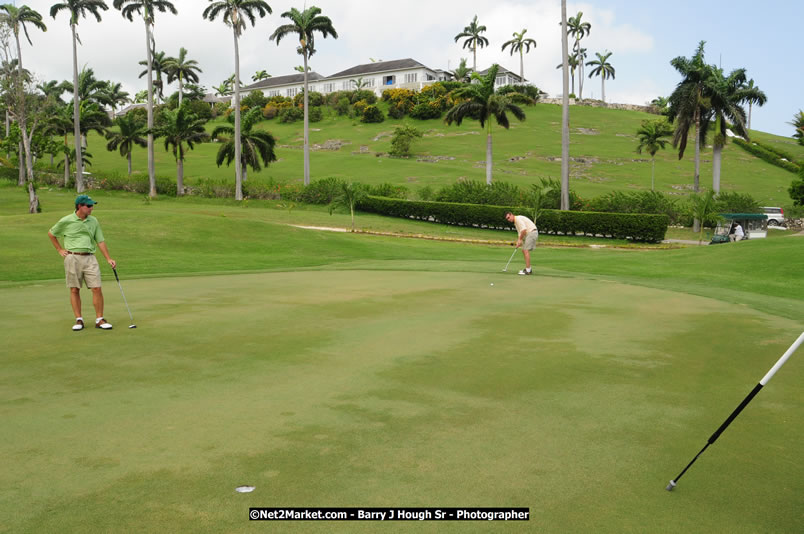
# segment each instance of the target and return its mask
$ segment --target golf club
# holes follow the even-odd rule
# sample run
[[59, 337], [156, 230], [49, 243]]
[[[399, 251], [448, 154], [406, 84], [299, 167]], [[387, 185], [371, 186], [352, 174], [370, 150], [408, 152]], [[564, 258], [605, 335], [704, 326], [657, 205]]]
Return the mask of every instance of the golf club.
[[136, 328], [136, 325], [134, 323], [130, 308], [129, 307], [120, 282], [116, 268], [112, 268], [122, 296], [125, 304], [131, 320], [131, 324], [129, 326], [130, 330]]
[[507, 272], [507, 269], [511, 262], [518, 249], [518, 247], [516, 247], [508, 261], [505, 267], [502, 271], [503, 272]]
[[671, 480], [665, 490], [672, 491], [676, 486], [682, 476], [703, 453], [707, 448], [717, 440], [720, 435], [767, 383], [792, 354], [797, 350], [804, 340], [804, 332], [799, 337], [745, 398], [740, 404], [717, 430], [713, 434], [708, 440], [706, 445], [701, 450], [689, 463], [678, 476]]

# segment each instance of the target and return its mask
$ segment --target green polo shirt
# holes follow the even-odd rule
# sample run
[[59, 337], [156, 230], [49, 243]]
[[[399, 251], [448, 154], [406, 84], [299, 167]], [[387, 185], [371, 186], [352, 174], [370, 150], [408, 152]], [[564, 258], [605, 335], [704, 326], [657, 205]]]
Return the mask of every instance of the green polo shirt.
[[104, 241], [104, 237], [98, 221], [94, 216], [88, 215], [86, 219], [82, 220], [74, 212], [64, 217], [59, 221], [50, 229], [50, 233], [57, 237], [64, 237], [64, 249], [73, 252], [84, 252], [95, 253], [96, 249], [95, 243], [100, 243]]

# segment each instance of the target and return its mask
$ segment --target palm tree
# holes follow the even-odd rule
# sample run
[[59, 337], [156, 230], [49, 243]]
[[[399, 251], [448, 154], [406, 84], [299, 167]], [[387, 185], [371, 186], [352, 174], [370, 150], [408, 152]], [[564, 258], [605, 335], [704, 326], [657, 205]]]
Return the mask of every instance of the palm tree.
[[561, 192], [560, 209], [566, 211], [570, 209], [569, 196], [569, 144], [570, 140], [569, 131], [569, 65], [568, 38], [569, 32], [567, 26], [566, 0], [561, 0], [561, 14], [562, 18], [561, 23], [562, 61], [562, 85], [563, 89], [562, 102], [562, 147], [561, 170]]
[[476, 55], [477, 47], [483, 48], [489, 44], [488, 39], [480, 35], [488, 29], [483, 25], [478, 25], [477, 16], [475, 14], [473, 21], [460, 33], [454, 37], [456, 44], [461, 38], [466, 38], [463, 45], [463, 49], [470, 47], [473, 52], [473, 71], [477, 71]]
[[[240, 139], [242, 148], [241, 161], [243, 172], [243, 180], [247, 179], [247, 170], [250, 165], [256, 173], [262, 169], [261, 161], [266, 166], [277, 159], [274, 151], [276, 140], [269, 132], [261, 130], [253, 130], [253, 126], [257, 124], [262, 118], [261, 109], [255, 108], [247, 112], [243, 120]], [[236, 130], [232, 126], [222, 125], [215, 128], [211, 134], [211, 138], [221, 140], [222, 144], [216, 156], [216, 162], [219, 168], [225, 160], [228, 167], [236, 157], [234, 137]], [[229, 121], [233, 120], [230, 115]]]
[[658, 109], [661, 114], [666, 114], [668, 107], [669, 103], [669, 99], [665, 97], [660, 96], [653, 99], [650, 103], [653, 106]]
[[520, 73], [521, 83], [525, 83], [524, 72], [524, 61], [523, 57], [524, 53], [528, 53], [531, 47], [536, 48], [537, 44], [535, 40], [530, 38], [523, 38], [528, 29], [523, 29], [520, 33], [514, 32], [513, 35], [513, 39], [505, 42], [502, 46], [502, 51], [504, 51], [506, 47], [510, 45], [510, 54], [512, 55], [516, 52], [518, 52], [520, 56]]
[[652, 159], [651, 190], [653, 191], [655, 182], [655, 153], [664, 148], [671, 141], [665, 138], [673, 134], [673, 128], [665, 119], [658, 120], [649, 120], [643, 121], [637, 133], [639, 144], [636, 150], [640, 155], [644, 149], [651, 155]]
[[210, 5], [203, 11], [203, 18], [213, 21], [220, 13], [225, 24], [231, 26], [233, 31], [235, 62], [234, 94], [235, 136], [235, 163], [236, 181], [235, 196], [236, 200], [242, 200], [241, 142], [240, 138], [241, 122], [240, 97], [239, 52], [238, 40], [246, 26], [246, 18], [254, 26], [256, 22], [255, 11], [261, 18], [273, 12], [270, 7], [264, 0], [210, 0]]
[[792, 137], [798, 140], [799, 144], [804, 145], [804, 111], [800, 110], [797, 114], [795, 114], [792, 121], [787, 124], [793, 125], [796, 130]]
[[169, 0], [114, 0], [114, 8], [120, 10], [122, 15], [131, 22], [135, 13], [141, 14], [145, 23], [146, 37], [146, 56], [148, 91], [146, 103], [148, 138], [148, 169], [150, 190], [148, 195], [152, 198], [157, 197], [155, 177], [153, 133], [153, 91], [154, 87], [152, 71], [152, 51], [155, 47], [152, 32], [155, 20], [155, 11], [177, 14], [177, 10]]
[[219, 86], [211, 87], [215, 92], [217, 96], [227, 96], [232, 94], [232, 86], [224, 80]]
[[586, 65], [595, 67], [590, 71], [589, 76], [590, 80], [595, 75], [601, 75], [601, 82], [602, 100], [605, 104], [605, 79], [610, 78], [615, 79], [615, 68], [608, 62], [608, 58], [613, 54], [607, 51], [604, 56], [599, 53], [596, 53], [597, 59], [587, 62]]
[[[157, 103], [160, 103], [163, 98], [163, 94], [164, 86], [162, 78], [162, 74], [166, 71], [165, 64], [168, 59], [169, 59], [164, 51], [160, 51], [152, 50], [151, 57], [150, 71], [157, 77], [153, 82], [153, 84], [157, 94]], [[149, 73], [149, 69], [147, 68], [138, 76], [141, 78]], [[139, 62], [139, 64], [147, 67], [148, 63], [148, 60], [143, 60]]]
[[64, 82], [59, 82], [56, 80], [52, 80], [48, 82], [43, 82], [37, 85], [37, 89], [38, 89], [44, 94], [46, 98], [51, 98], [57, 101], [61, 96], [67, 89]]
[[146, 126], [133, 114], [127, 114], [115, 119], [114, 124], [118, 127], [119, 131], [108, 131], [106, 135], [108, 142], [106, 147], [108, 151], [114, 151], [119, 149], [120, 155], [127, 158], [128, 168], [128, 175], [131, 176], [132, 172], [132, 154], [134, 145], [147, 148]]
[[704, 122], [703, 133], [706, 134], [706, 127], [714, 117], [715, 133], [713, 148], [713, 191], [719, 194], [722, 151], [727, 139], [727, 121], [732, 124], [731, 128], [736, 134], [748, 139], [748, 133], [746, 127], [746, 115], [742, 104], [746, 102], [754, 102], [762, 106], [767, 100], [766, 95], [757, 87], [749, 88], [746, 83], [745, 69], [735, 69], [725, 78], [722, 69], [712, 67], [713, 75], [706, 87], [709, 104], [708, 117]]
[[328, 17], [320, 15], [322, 9], [312, 6], [301, 12], [294, 8], [282, 14], [281, 17], [290, 19], [292, 23], [279, 26], [269, 38], [278, 44], [285, 37], [292, 34], [298, 35], [299, 45], [296, 51], [304, 57], [304, 176], [304, 184], [308, 185], [310, 180], [309, 143], [308, 90], [308, 59], [315, 53], [314, 34], [318, 31], [325, 39], [328, 35], [338, 39], [337, 33]]
[[525, 120], [524, 111], [514, 102], [530, 102], [529, 98], [519, 93], [495, 94], [494, 85], [499, 66], [494, 63], [485, 76], [480, 77], [477, 73], [473, 73], [472, 77], [479, 82], [454, 90], [453, 97], [457, 102], [446, 114], [445, 121], [448, 125], [454, 122], [459, 126], [465, 117], [479, 120], [481, 127], [487, 126], [486, 161], [486, 181], [489, 186], [492, 182], [492, 139], [491, 120], [493, 116], [498, 125], [508, 129], [510, 125], [507, 115], [508, 111], [520, 121]]
[[580, 48], [580, 42], [582, 38], [590, 34], [591, 26], [590, 22], [582, 22], [582, 17], [583, 14], [580, 10], [575, 17], [570, 17], [567, 22], [567, 33], [575, 38], [574, 53], [578, 56], [579, 64], [579, 91], [578, 96], [582, 101], [583, 79], [583, 68], [586, 49]]
[[252, 77], [252, 81], [257, 82], [271, 77], [272, 76], [266, 72], [268, 71], [264, 70], [260, 70], [255, 72], [255, 73]]
[[[575, 72], [579, 64], [578, 57], [574, 54], [568, 56], [567, 60], [569, 69], [569, 75], [571, 79], [571, 89], [570, 93], [574, 95], [575, 93]], [[556, 69], [562, 69], [565, 64], [561, 63], [557, 65]]]
[[88, 148], [88, 135], [90, 131], [94, 131], [101, 135], [105, 135], [107, 127], [111, 125], [111, 120], [107, 112], [103, 110], [98, 103], [86, 100], [81, 103], [79, 112], [81, 127], [79, 133], [84, 143], [84, 148]]
[[340, 182], [337, 193], [333, 199], [329, 206], [330, 216], [336, 206], [344, 206], [350, 210], [351, 218], [351, 232], [354, 232], [355, 222], [355, 215], [356, 207], [368, 194], [364, 185], [356, 182]]
[[673, 146], [679, 148], [679, 159], [683, 158], [690, 130], [695, 126], [695, 156], [694, 191], [698, 192], [700, 188], [700, 148], [703, 137], [701, 132], [702, 116], [708, 106], [704, 91], [706, 85], [713, 75], [712, 68], [704, 62], [704, 48], [705, 42], [701, 41], [692, 58], [678, 57], [670, 61], [672, 66], [684, 77], [669, 98], [670, 106], [668, 113], [668, 119], [675, 124]]
[[183, 91], [183, 82], [186, 80], [195, 83], [199, 83], [199, 78], [196, 72], [203, 72], [198, 66], [197, 60], [187, 60], [187, 50], [181, 46], [178, 58], [169, 58], [165, 61], [164, 66], [168, 75], [168, 84], [177, 79], [179, 83], [179, 100], [178, 104], [181, 108]]
[[717, 211], [717, 205], [715, 199], [715, 192], [710, 190], [702, 195], [694, 193], [690, 196], [690, 205], [692, 214], [696, 221], [700, 221], [700, 226], [694, 230], [699, 233], [699, 245], [702, 243], [704, 227], [707, 224], [715, 224], [721, 218]]
[[25, 5], [18, 8], [11, 4], [0, 5], [0, 11], [5, 12], [4, 21], [9, 27], [14, 35], [17, 49], [17, 83], [16, 94], [17, 106], [17, 119], [23, 139], [29, 196], [29, 213], [37, 213], [39, 205], [38, 199], [33, 184], [33, 167], [31, 153], [31, 142], [27, 132], [24, 80], [24, 73], [21, 49], [19, 37], [20, 29], [22, 29], [30, 45], [33, 45], [27, 30], [27, 23], [45, 32], [47, 28], [43, 22], [41, 14]]
[[153, 133], [156, 138], [165, 137], [164, 146], [166, 151], [172, 147], [172, 151], [177, 163], [177, 196], [182, 196], [184, 192], [183, 180], [184, 142], [191, 151], [194, 147], [194, 143], [202, 142], [209, 138], [204, 126], [206, 121], [199, 118], [186, 107], [180, 107], [175, 110], [166, 110], [162, 115], [162, 119], [159, 126], [154, 129]]
[[[97, 22], [101, 22], [100, 10], [108, 10], [106, 3], [101, 0], [65, 0], [61, 3], [54, 4], [50, 10], [51, 17], [55, 19], [57, 14], [61, 11], [69, 12], [72, 37], [73, 63], [73, 84], [76, 88], [79, 84], [78, 69], [77, 44], [79, 40], [76, 31], [79, 19], [91, 14], [96, 18]], [[84, 189], [83, 178], [83, 160], [81, 151], [80, 128], [80, 97], [75, 94], [73, 105], [74, 132], [76, 151], [76, 191], [81, 193]]]
[[470, 71], [467, 66], [466, 63], [467, 60], [465, 58], [461, 58], [459, 65], [452, 74], [455, 80], [462, 82], [467, 82], [470, 78]]
[[104, 99], [111, 107], [113, 112], [115, 113], [118, 105], [123, 105], [130, 102], [129, 93], [122, 90], [122, 83], [107, 81], [103, 90]]

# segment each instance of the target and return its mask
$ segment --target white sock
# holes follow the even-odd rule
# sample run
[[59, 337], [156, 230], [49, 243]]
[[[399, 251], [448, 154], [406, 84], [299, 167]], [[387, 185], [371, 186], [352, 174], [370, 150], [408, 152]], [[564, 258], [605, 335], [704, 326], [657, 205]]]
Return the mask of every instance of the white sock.
[[95, 323], [97, 324], [104, 318], [102, 317], [98, 317], [100, 318], [96, 318]]
[[81, 321], [83, 322], [83, 318], [81, 317], [77, 317], [76, 320], [76, 322], [80, 320]]

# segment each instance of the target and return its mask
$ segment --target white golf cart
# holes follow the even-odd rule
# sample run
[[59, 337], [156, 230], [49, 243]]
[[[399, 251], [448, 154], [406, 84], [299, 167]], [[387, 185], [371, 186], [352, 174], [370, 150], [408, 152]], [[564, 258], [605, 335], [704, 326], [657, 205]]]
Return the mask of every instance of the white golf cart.
[[768, 216], [765, 214], [743, 213], [720, 213], [721, 219], [709, 244], [727, 243], [730, 242], [730, 236], [736, 223], [742, 227], [745, 235], [743, 239], [755, 239], [767, 237], [767, 222]]

